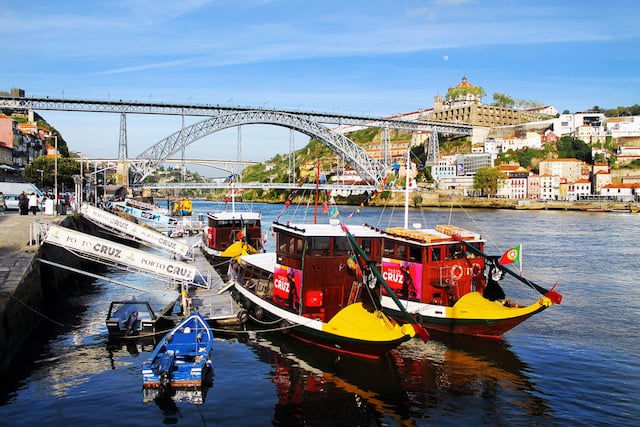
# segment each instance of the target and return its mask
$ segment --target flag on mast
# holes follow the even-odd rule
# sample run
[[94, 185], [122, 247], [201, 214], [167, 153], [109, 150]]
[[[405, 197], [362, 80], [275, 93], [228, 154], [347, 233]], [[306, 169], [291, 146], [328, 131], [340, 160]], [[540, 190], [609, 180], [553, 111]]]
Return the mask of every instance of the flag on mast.
[[502, 256], [499, 261], [499, 265], [505, 265], [509, 264], [518, 263], [519, 265], [520, 274], [522, 274], [522, 245], [518, 245], [506, 251]]

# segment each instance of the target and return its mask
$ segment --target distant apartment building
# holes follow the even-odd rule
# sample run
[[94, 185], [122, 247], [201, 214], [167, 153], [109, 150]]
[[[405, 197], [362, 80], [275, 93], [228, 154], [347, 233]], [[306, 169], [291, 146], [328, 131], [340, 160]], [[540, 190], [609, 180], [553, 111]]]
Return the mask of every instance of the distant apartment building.
[[558, 200], [560, 193], [560, 181], [561, 177], [558, 175], [540, 174], [539, 178], [540, 186], [540, 200]]
[[622, 166], [630, 163], [636, 160], [640, 159], [640, 147], [630, 147], [622, 146], [617, 148], [616, 153], [616, 157], [618, 164]]
[[580, 179], [573, 182], [568, 182], [567, 196], [567, 200], [573, 201], [580, 200], [586, 196], [592, 195], [592, 183], [587, 179]]
[[601, 191], [601, 196], [604, 196], [616, 201], [627, 202], [635, 202], [640, 201], [640, 183], [622, 183], [620, 184], [609, 184], [604, 186]]
[[538, 174], [530, 173], [527, 180], [527, 198], [534, 200], [540, 200], [540, 178]]
[[528, 179], [530, 172], [518, 165], [501, 165], [497, 167], [508, 177], [499, 186], [497, 192], [497, 197], [502, 197], [523, 200], [528, 198]]
[[640, 136], [640, 116], [626, 116], [624, 117], [615, 117], [607, 118], [605, 125], [606, 132], [613, 138], [637, 137]]
[[454, 162], [446, 160], [440, 160], [437, 165], [432, 166], [431, 173], [432, 177], [436, 180], [440, 180], [446, 178], [452, 178], [456, 176], [456, 166]]
[[[604, 138], [606, 134], [604, 125], [605, 121], [605, 117], [604, 113], [596, 112], [579, 112], [572, 114], [561, 114], [559, 117], [552, 120], [554, 133], [559, 136], [563, 136], [568, 135], [577, 137], [578, 133], [578, 128], [582, 128], [581, 132], [587, 132], [592, 137], [600, 137]], [[590, 128], [589, 132], [585, 128]]]
[[539, 172], [541, 176], [544, 175], [557, 176], [565, 178], [569, 181], [576, 181], [582, 178], [588, 178], [590, 173], [590, 165], [580, 159], [563, 158], [561, 159], [547, 159], [539, 161]]

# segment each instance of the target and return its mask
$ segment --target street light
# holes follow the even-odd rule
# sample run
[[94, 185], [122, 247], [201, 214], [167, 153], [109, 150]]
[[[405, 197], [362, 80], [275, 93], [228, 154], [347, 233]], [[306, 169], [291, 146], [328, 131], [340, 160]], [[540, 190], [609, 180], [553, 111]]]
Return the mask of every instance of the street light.
[[44, 189], [43, 176], [43, 174], [44, 170], [40, 169], [35, 170], [40, 173], [41, 179], [41, 189]]
[[58, 215], [58, 172], [57, 168], [58, 162], [57, 163], [58, 155], [58, 144], [57, 135], [54, 135], [55, 142], [55, 146], [54, 169], [54, 211], [55, 211], [54, 215]]

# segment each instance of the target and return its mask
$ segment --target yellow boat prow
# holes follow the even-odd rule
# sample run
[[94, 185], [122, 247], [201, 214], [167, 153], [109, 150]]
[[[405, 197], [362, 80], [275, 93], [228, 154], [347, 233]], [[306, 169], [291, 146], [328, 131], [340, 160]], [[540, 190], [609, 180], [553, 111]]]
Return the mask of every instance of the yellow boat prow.
[[388, 318], [385, 314], [378, 310], [371, 312], [364, 308], [362, 303], [358, 302], [347, 306], [335, 315], [328, 323], [323, 326], [323, 331], [349, 338], [378, 342], [394, 341], [406, 337], [407, 340], [415, 336], [415, 331], [411, 324], [400, 325], [396, 322]]
[[242, 241], [238, 241], [233, 243], [223, 251], [219, 256], [224, 257], [235, 258], [244, 255], [250, 254], [254, 254], [258, 252], [257, 250], [247, 243]]
[[458, 300], [453, 307], [446, 307], [446, 317], [453, 319], [485, 319], [489, 321], [494, 320], [501, 320], [520, 317], [534, 313], [553, 304], [551, 300], [544, 296], [534, 303], [528, 306], [510, 306], [501, 301], [491, 301], [485, 298], [478, 292], [472, 292], [465, 295]]

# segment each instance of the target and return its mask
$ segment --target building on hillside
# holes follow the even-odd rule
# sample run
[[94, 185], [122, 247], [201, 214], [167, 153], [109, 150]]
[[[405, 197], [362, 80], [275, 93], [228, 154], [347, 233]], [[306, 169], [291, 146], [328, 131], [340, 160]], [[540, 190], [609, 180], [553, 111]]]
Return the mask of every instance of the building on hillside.
[[514, 199], [523, 200], [528, 198], [528, 179], [530, 172], [520, 166], [502, 165], [498, 167], [507, 175], [507, 179], [498, 188], [497, 196]]
[[592, 190], [594, 194], [601, 194], [603, 188], [607, 185], [612, 184], [612, 178], [611, 174], [609, 170], [600, 170], [592, 175]]
[[431, 167], [431, 173], [432, 177], [436, 180], [440, 180], [444, 178], [452, 178], [456, 176], [456, 166], [453, 162], [441, 159], [438, 164]]
[[518, 138], [514, 136], [510, 136], [503, 139], [495, 139], [498, 149], [500, 153], [505, 153], [510, 150], [517, 151], [527, 148], [542, 149], [542, 139], [540, 134], [533, 132], [527, 132], [526, 137], [524, 138]]
[[625, 116], [623, 117], [616, 117], [606, 118], [605, 127], [607, 134], [616, 139], [628, 137], [640, 137], [640, 116]]
[[630, 147], [622, 146], [617, 148], [616, 152], [616, 156], [617, 162], [621, 166], [629, 164], [634, 161], [640, 159], [640, 147]]
[[486, 153], [481, 154], [459, 154], [455, 156], [456, 172], [456, 176], [474, 176], [478, 169], [489, 167], [493, 167], [493, 155]]
[[6, 167], [12, 167], [13, 163], [13, 159], [14, 137], [16, 129], [15, 122], [9, 117], [3, 114], [0, 114], [0, 163]]
[[590, 172], [590, 165], [581, 160], [573, 158], [563, 158], [559, 159], [544, 159], [539, 162], [539, 171], [540, 175], [556, 175], [565, 178], [569, 181], [576, 181], [579, 179], [584, 178], [588, 179]]
[[557, 200], [560, 194], [560, 175], [540, 174], [539, 178], [540, 184], [540, 200]]
[[[559, 117], [552, 120], [554, 133], [559, 136], [563, 136], [568, 135], [577, 137], [578, 133], [578, 128], [585, 126], [591, 127], [590, 134], [592, 137], [604, 140], [606, 133], [604, 125], [605, 121], [605, 117], [604, 113], [596, 112], [579, 112], [572, 114], [561, 114]], [[588, 140], [584, 142], [589, 142]]]
[[611, 184], [605, 185], [602, 189], [600, 194], [613, 200], [623, 202], [636, 202], [640, 201], [640, 183], [628, 183], [626, 184], [623, 183], [619, 184]]
[[592, 183], [587, 179], [580, 179], [573, 182], [568, 182], [567, 200], [574, 201], [580, 200], [586, 196], [592, 195]]
[[533, 108], [526, 110], [526, 111], [543, 115], [545, 116], [554, 117], [559, 115], [559, 112], [555, 107], [551, 106], [544, 106], [540, 107]]
[[527, 180], [527, 197], [532, 200], [537, 200], [541, 199], [540, 194], [540, 179], [539, 175], [532, 173], [531, 172]]
[[439, 190], [445, 190], [452, 194], [465, 196], [475, 194], [474, 185], [474, 176], [456, 176], [452, 177], [445, 177], [441, 179], [436, 182], [436, 188]]

